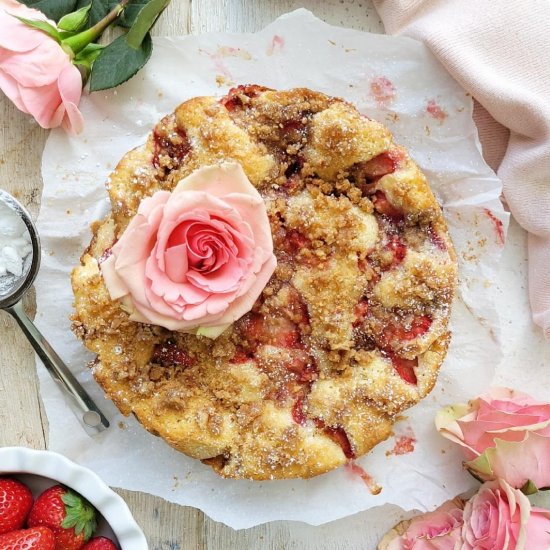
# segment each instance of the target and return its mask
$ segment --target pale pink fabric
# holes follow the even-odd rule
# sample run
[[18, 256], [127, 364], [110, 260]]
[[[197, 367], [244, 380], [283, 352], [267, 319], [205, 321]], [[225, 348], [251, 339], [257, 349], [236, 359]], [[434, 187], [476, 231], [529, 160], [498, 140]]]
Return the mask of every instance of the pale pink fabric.
[[[486, 110], [496, 121], [509, 130], [509, 134], [478, 108], [476, 119], [479, 126], [484, 152], [504, 183], [504, 196], [514, 217], [529, 233], [529, 291], [534, 321], [543, 328], [546, 337], [550, 339], [550, 0], [513, 1], [509, 0], [373, 0], [389, 34], [403, 34], [423, 41], [453, 76]], [[508, 137], [505, 151], [503, 145]]]

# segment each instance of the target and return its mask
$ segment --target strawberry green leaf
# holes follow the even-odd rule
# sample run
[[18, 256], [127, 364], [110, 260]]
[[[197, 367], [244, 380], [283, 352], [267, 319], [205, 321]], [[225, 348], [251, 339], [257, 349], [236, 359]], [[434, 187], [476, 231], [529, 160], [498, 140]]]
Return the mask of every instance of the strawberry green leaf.
[[73, 528], [76, 535], [83, 534], [85, 542], [92, 536], [97, 526], [97, 516], [95, 508], [89, 502], [79, 495], [68, 489], [67, 492], [61, 497], [65, 507], [65, 517], [61, 525], [62, 528], [67, 529]]
[[17, 16], [13, 16], [30, 27], [35, 28], [42, 31], [47, 34], [58, 42], [62, 41], [59, 31], [52, 25], [45, 21], [36, 20], [32, 20]]
[[58, 21], [60, 18], [74, 10], [76, 5], [76, 0], [19, 0], [27, 6], [38, 10], [45, 14], [49, 18]]
[[64, 31], [75, 32], [80, 30], [84, 28], [88, 20], [90, 11], [92, 4], [90, 4], [64, 16], [59, 20], [58, 24], [58, 28]]
[[169, 3], [171, 0], [150, 0], [141, 10], [131, 27], [126, 37], [126, 41], [132, 48], [136, 49], [140, 47], [147, 34], [154, 24], [159, 16]]
[[149, 59], [152, 52], [152, 41], [150, 35], [147, 33], [142, 43], [137, 49], [130, 46], [126, 40], [126, 36], [121, 36], [106, 47], [100, 54], [93, 63], [90, 81], [90, 92], [107, 89], [117, 86], [125, 82], [135, 75]]

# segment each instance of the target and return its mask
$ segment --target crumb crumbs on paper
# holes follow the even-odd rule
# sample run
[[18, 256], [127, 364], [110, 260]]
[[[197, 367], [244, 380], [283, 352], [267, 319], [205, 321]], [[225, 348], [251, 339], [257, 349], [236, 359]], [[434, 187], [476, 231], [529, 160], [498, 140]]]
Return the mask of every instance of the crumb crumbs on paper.
[[382, 487], [373, 479], [371, 475], [366, 472], [362, 467], [358, 465], [351, 459], [344, 467], [347, 472], [352, 475], [361, 479], [365, 484], [369, 490], [372, 495], [379, 495], [382, 491]]
[[215, 78], [216, 83], [217, 87], [229, 86], [234, 86], [235, 82], [226, 78], [226, 76], [218, 74]]
[[127, 425], [123, 421], [119, 421], [118, 424], [119, 429], [124, 431], [125, 430], [127, 429]]
[[385, 76], [378, 76], [371, 81], [370, 86], [370, 94], [379, 106], [383, 108], [387, 107], [394, 99], [396, 94], [396, 90], [392, 82]]
[[431, 100], [427, 102], [426, 111], [432, 118], [436, 120], [441, 124], [444, 122], [448, 115], [436, 102], [435, 100]]
[[269, 56], [273, 55], [275, 53], [280, 52], [284, 48], [285, 42], [284, 38], [279, 35], [275, 34], [272, 39], [270, 44], [265, 53]]
[[173, 478], [174, 482], [172, 490], [175, 491], [180, 485], [180, 481], [178, 476], [174, 475]]

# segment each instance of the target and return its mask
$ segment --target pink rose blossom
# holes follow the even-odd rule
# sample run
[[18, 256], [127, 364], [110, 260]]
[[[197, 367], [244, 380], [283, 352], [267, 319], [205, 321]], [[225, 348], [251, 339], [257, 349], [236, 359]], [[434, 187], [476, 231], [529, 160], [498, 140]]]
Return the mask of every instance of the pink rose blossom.
[[462, 532], [463, 542], [461, 550], [542, 550], [542, 548], [526, 546], [527, 530], [531, 509], [530, 501], [521, 491], [513, 488], [502, 479], [485, 483], [479, 490], [465, 505], [463, 519], [464, 523]]
[[249, 311], [269, 280], [276, 266], [270, 227], [264, 202], [258, 192], [248, 180], [240, 165], [232, 162], [200, 169], [181, 181], [172, 192], [160, 191], [143, 200], [136, 215], [112, 249], [112, 253], [101, 265], [102, 274], [112, 299], [120, 298], [131, 312], [130, 320], [159, 325], [173, 330], [203, 334], [214, 338], [236, 320]]
[[528, 550], [550, 550], [550, 510], [535, 507], [531, 509], [531, 513], [526, 528], [526, 532], [527, 530], [525, 549]]
[[12, 0], [0, 0], [0, 88], [21, 111], [32, 115], [43, 128], [52, 128], [60, 125], [71, 133], [81, 132], [83, 125], [83, 118], [77, 107], [81, 97], [82, 87], [82, 79], [79, 71], [71, 62], [71, 58], [55, 40], [40, 30], [31, 27], [18, 20], [15, 16], [33, 20], [47, 21], [55, 27], [55, 22], [47, 20], [43, 13]]
[[521, 488], [529, 479], [539, 488], [550, 487], [550, 404], [536, 401], [528, 395], [505, 388], [494, 388], [487, 394], [481, 396], [466, 405], [454, 405], [439, 412], [436, 419], [436, 426], [442, 435], [463, 446], [465, 455], [468, 461], [465, 465], [478, 477], [485, 480], [502, 478], [515, 488]]
[[444, 504], [434, 511], [413, 518], [400, 524], [386, 535], [379, 545], [377, 550], [459, 550], [461, 542], [461, 538], [463, 507], [463, 501], [457, 498]]

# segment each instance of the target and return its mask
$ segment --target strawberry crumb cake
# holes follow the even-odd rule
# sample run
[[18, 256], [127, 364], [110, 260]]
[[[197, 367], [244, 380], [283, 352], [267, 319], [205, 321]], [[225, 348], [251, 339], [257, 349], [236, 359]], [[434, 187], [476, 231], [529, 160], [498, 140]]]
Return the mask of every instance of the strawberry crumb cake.
[[112, 209], [109, 217], [93, 225], [93, 239], [71, 276], [75, 297], [74, 331], [96, 355], [93, 375], [124, 415], [133, 413], [145, 428], [189, 456], [202, 460], [222, 476], [257, 480], [316, 476], [364, 454], [389, 436], [397, 415], [426, 396], [434, 385], [449, 342], [448, 320], [457, 279], [456, 259], [442, 213], [421, 171], [383, 125], [360, 114], [350, 103], [306, 89], [278, 91], [252, 85], [235, 87], [224, 98], [198, 97], [185, 102], [158, 123], [143, 146], [126, 153], [107, 183]]

